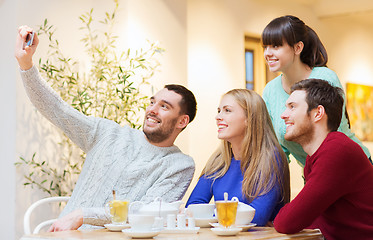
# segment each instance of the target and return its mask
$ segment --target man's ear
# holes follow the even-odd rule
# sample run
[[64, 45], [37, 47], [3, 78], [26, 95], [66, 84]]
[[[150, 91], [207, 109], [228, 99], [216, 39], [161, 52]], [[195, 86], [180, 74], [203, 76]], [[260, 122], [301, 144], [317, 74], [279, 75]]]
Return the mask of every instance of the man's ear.
[[317, 108], [314, 109], [313, 117], [315, 122], [317, 122], [326, 117], [326, 114], [325, 109], [322, 105], [318, 105]]
[[304, 43], [301, 41], [300, 41], [294, 45], [294, 48], [295, 54], [300, 55], [303, 50], [304, 46]]
[[181, 115], [181, 117], [180, 115], [178, 119], [177, 128], [179, 128], [184, 129], [189, 123], [189, 116], [187, 115]]

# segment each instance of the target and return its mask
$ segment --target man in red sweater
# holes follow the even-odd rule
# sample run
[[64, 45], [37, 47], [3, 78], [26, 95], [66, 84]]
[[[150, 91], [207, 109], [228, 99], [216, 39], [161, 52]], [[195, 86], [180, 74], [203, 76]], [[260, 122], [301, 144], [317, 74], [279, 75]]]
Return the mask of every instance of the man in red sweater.
[[305, 185], [296, 198], [281, 209], [274, 221], [274, 226], [279, 233], [296, 233], [305, 228], [319, 228], [327, 240], [334, 239], [373, 239], [373, 167], [359, 145], [354, 142], [342, 133], [337, 131], [342, 116], [343, 92], [340, 88], [333, 87], [326, 81], [315, 79], [308, 79], [299, 82], [292, 86], [292, 92], [286, 103], [286, 109], [282, 115], [286, 125], [285, 139], [299, 143], [307, 154], [306, 164], [304, 169]]

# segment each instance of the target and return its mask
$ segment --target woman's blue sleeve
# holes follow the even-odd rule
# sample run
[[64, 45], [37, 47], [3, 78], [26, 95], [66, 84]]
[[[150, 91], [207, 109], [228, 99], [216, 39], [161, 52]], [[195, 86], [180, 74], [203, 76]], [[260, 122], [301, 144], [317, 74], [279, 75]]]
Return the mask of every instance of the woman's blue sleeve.
[[269, 192], [264, 195], [258, 197], [252, 201], [249, 205], [253, 207], [256, 211], [255, 212], [254, 218], [251, 223], [255, 223], [259, 226], [264, 226], [266, 225], [268, 221], [272, 220], [277, 213], [279, 209], [277, 209], [281, 198], [279, 189], [277, 184], [277, 186], [273, 187]]
[[191, 204], [205, 203], [209, 203], [213, 195], [212, 188], [213, 180], [209, 178], [206, 178], [205, 175], [201, 176], [199, 180], [191, 194], [186, 204], [186, 207]]

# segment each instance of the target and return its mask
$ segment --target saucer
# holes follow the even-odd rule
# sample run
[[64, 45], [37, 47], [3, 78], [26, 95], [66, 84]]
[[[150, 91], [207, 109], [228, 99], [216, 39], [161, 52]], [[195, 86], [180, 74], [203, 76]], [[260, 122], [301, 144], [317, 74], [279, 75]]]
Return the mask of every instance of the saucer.
[[[246, 225], [236, 225], [233, 227], [238, 228], [242, 228], [242, 231], [246, 231], [251, 228], [256, 226], [258, 224], [254, 223], [250, 223]], [[215, 228], [217, 228], [222, 227], [218, 224], [220, 223], [210, 223], [211, 226]]]
[[152, 238], [160, 233], [159, 229], [154, 230], [142, 231], [134, 231], [131, 229], [123, 229], [122, 232], [128, 236], [132, 238]]
[[197, 227], [191, 228], [188, 227], [184, 228], [164, 228], [162, 232], [163, 233], [189, 233], [194, 234], [198, 233], [198, 232], [200, 228], [201, 227]]
[[218, 219], [216, 218], [195, 218], [195, 226], [198, 227], [205, 228], [210, 227], [210, 223], [214, 223], [218, 222]]
[[237, 235], [241, 230], [242, 232], [242, 228], [232, 227], [234, 228], [225, 228], [217, 227], [215, 228], [211, 228], [211, 231], [217, 235], [220, 236], [230, 236]]
[[130, 228], [130, 225], [128, 224], [104, 224], [105, 228], [106, 228], [111, 231], [120, 231], [127, 228]]

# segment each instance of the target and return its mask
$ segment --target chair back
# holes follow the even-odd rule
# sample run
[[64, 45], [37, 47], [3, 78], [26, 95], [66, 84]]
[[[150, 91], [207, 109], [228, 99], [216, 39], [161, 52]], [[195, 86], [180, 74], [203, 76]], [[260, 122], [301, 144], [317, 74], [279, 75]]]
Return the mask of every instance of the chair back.
[[[65, 196], [63, 197], [50, 197], [39, 200], [34, 203], [29, 207], [25, 213], [24, 218], [24, 233], [27, 234], [31, 234], [31, 230], [30, 221], [31, 213], [39, 206], [47, 203], [58, 202], [66, 202], [71, 198], [66, 196]], [[42, 222], [36, 226], [32, 233], [35, 234], [39, 232], [43, 227], [53, 224], [53, 222], [57, 220], [55, 219], [51, 219]]]

